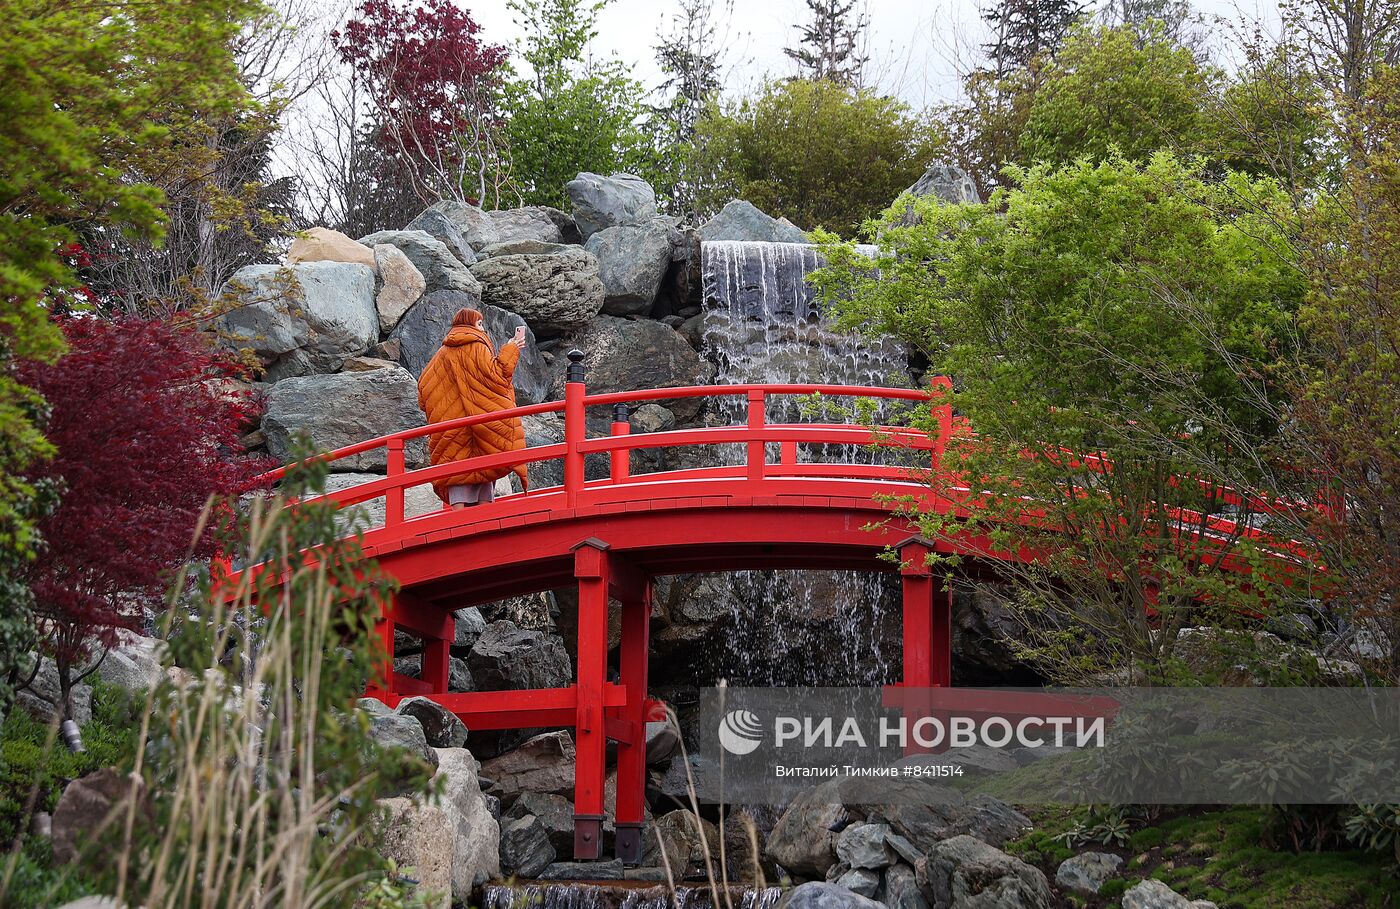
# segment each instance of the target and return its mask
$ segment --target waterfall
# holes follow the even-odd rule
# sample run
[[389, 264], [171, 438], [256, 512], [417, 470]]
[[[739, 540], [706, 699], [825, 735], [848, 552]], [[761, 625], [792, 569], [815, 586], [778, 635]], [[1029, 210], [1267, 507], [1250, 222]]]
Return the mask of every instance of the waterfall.
[[[805, 277], [824, 263], [817, 249], [807, 244], [721, 241], [701, 244], [704, 356], [716, 366], [716, 384], [781, 383], [912, 386], [906, 350], [897, 342], [832, 331]], [[897, 586], [884, 575], [852, 572], [740, 572], [730, 579], [733, 622], [727, 633], [711, 642], [710, 664], [716, 675], [738, 685], [868, 685], [891, 681], [892, 642], [898, 640]], [[856, 446], [799, 446], [799, 461], [869, 461], [876, 455]], [[798, 400], [781, 399], [768, 404], [769, 421], [802, 422], [805, 418]], [[713, 421], [742, 425], [747, 402], [738, 397], [722, 399]], [[879, 418], [890, 421], [900, 405], [881, 405]]]

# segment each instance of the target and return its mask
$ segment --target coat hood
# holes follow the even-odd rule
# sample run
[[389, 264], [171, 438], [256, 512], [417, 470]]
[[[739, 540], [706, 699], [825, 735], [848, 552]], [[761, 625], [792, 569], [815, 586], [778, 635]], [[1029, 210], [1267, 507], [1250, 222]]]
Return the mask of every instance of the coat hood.
[[474, 343], [485, 343], [490, 348], [490, 342], [489, 338], [481, 327], [471, 326], [456, 326], [451, 329], [443, 342], [444, 347], [458, 347]]

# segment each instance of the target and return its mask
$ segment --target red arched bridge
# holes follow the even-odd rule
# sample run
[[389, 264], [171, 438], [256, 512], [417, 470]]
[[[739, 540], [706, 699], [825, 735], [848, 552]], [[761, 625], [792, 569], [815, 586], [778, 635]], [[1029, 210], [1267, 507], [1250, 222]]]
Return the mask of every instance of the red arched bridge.
[[[903, 591], [903, 687], [932, 688], [951, 684], [951, 596], [925, 563], [929, 551], [960, 552], [981, 561], [1001, 558], [982, 537], [930, 544], [891, 505], [888, 496], [911, 496], [922, 509], [950, 510], [960, 505], [931, 491], [925, 471], [936, 468], [954, 422], [948, 406], [940, 407], [938, 436], [898, 427], [876, 429], [848, 423], [774, 423], [767, 419], [770, 400], [796, 395], [926, 403], [930, 391], [822, 385], [741, 385], [671, 388], [587, 395], [580, 355], [574, 351], [564, 399], [421, 427], [339, 449], [321, 457], [332, 462], [376, 449], [387, 449], [387, 476], [327, 496], [345, 507], [383, 498], [386, 508], [383, 524], [363, 532], [364, 551], [402, 586], [377, 625], [388, 656], [369, 694], [393, 706], [406, 696], [425, 695], [459, 715], [471, 730], [573, 727], [576, 742], [575, 857], [601, 857], [606, 743], [617, 743], [616, 849], [619, 857], [633, 862], [641, 855], [645, 775], [645, 724], [665, 709], [646, 695], [653, 579], [663, 575], [757, 569], [900, 571]], [[455, 609], [574, 585], [578, 588], [576, 679], [572, 685], [555, 689], [449, 693], [448, 664]], [[564, 441], [409, 471], [405, 469], [405, 443], [440, 431], [508, 418], [563, 411]], [[462, 472], [562, 459], [563, 484], [498, 498], [492, 503], [407, 517], [405, 490]], [[634, 403], [699, 398], [737, 398], [748, 406], [745, 424], [636, 434], [630, 432], [625, 409]], [[638, 474], [629, 469], [632, 451], [714, 445], [743, 449], [740, 463]], [[869, 446], [915, 453], [916, 467], [798, 461], [799, 444]], [[392, 670], [396, 627], [423, 639], [420, 679]], [[609, 599], [620, 602], [621, 635], [615, 682], [608, 679]], [[610, 435], [588, 438], [586, 418], [589, 408], [614, 408]], [[605, 457], [611, 468], [603, 479], [585, 480], [585, 458]], [[900, 554], [900, 566], [881, 556], [892, 548]]]

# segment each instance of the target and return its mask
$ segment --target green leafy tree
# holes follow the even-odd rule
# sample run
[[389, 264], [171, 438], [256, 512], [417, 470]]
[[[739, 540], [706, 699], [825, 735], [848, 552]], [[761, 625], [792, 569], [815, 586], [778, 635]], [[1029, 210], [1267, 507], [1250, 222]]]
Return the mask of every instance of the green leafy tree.
[[46, 0], [2, 0], [0, 14], [6, 26], [0, 32], [0, 104], [0, 589], [0, 664], [15, 666], [14, 648], [24, 646], [28, 598], [12, 579], [17, 564], [32, 556], [36, 542], [33, 524], [42, 511], [33, 484], [23, 479], [27, 467], [50, 452], [42, 436], [44, 403], [15, 379], [16, 360], [52, 360], [61, 352], [61, 336], [48, 320], [51, 309], [83, 302], [75, 272], [88, 258], [74, 243], [79, 231], [160, 236], [162, 219], [160, 190], [132, 175], [150, 173], [189, 117], [235, 112], [246, 98], [229, 49], [242, 24], [259, 7], [255, 0], [172, 0], [165, 2]]
[[[875, 263], [840, 248], [817, 282], [844, 322], [898, 335], [929, 359], [931, 371], [955, 378], [951, 403], [975, 432], [953, 435], [940, 471], [931, 476], [932, 494], [969, 509], [909, 513], [930, 538], [949, 541], [982, 540], [996, 550], [1021, 556], [1006, 569], [1019, 592], [1012, 609], [1025, 625], [1024, 653], [1058, 679], [1082, 680], [1104, 670], [1127, 670], [1160, 680], [1169, 672], [1176, 630], [1210, 616], [1227, 623], [1241, 607], [1259, 608], [1272, 576], [1244, 527], [1259, 505], [1247, 492], [1238, 502], [1219, 488], [1253, 491], [1268, 477], [1260, 445], [1275, 434], [1274, 410], [1257, 404], [1264, 368], [1282, 353], [1304, 286], [1273, 220], [1232, 200], [1268, 200], [1287, 211], [1277, 186], [1236, 177], [1215, 185], [1170, 155], [1160, 154], [1144, 165], [1113, 156], [1104, 162], [1011, 170], [1016, 186], [981, 206], [951, 206], [919, 200], [920, 223], [901, 224], [902, 202], [876, 235], [883, 248]], [[1219, 570], [1221, 558], [1260, 569], [1249, 578]], [[1282, 389], [1264, 389], [1277, 405]]]
[[1031, 104], [1019, 145], [1025, 162], [1064, 164], [1083, 156], [1102, 161], [1114, 149], [1130, 160], [1145, 161], [1160, 149], [1192, 154], [1207, 144], [1212, 130], [1208, 113], [1215, 74], [1202, 68], [1191, 51], [1170, 41], [1158, 28], [1145, 35], [1132, 27], [1106, 28], [1078, 28], [1051, 62]]
[[609, 0], [509, 0], [508, 4], [525, 33], [517, 52], [531, 70], [529, 78], [517, 78], [505, 90], [509, 118], [506, 129], [513, 163], [513, 175], [523, 200], [528, 204], [567, 205], [564, 185], [582, 171], [612, 173], [634, 164], [642, 141], [639, 125], [644, 115], [641, 86], [631, 75], [629, 67], [617, 60], [597, 60], [587, 51], [597, 32], [597, 17]]
[[757, 97], [744, 100], [724, 111], [714, 106], [699, 125], [698, 140], [713, 157], [721, 180], [711, 189], [711, 208], [733, 196], [743, 197], [773, 216], [782, 216], [807, 229], [823, 227], [851, 237], [863, 221], [876, 215], [923, 173], [935, 146], [932, 130], [902, 102], [827, 80], [770, 82]]

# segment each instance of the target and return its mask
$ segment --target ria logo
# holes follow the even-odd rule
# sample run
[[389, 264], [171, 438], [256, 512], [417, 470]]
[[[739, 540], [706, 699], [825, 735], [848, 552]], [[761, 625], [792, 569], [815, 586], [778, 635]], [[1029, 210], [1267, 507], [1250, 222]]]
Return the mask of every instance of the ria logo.
[[757, 715], [748, 710], [736, 709], [727, 713], [721, 721], [718, 728], [718, 737], [723, 748], [733, 754], [742, 756], [752, 753], [762, 744], [762, 725]]

